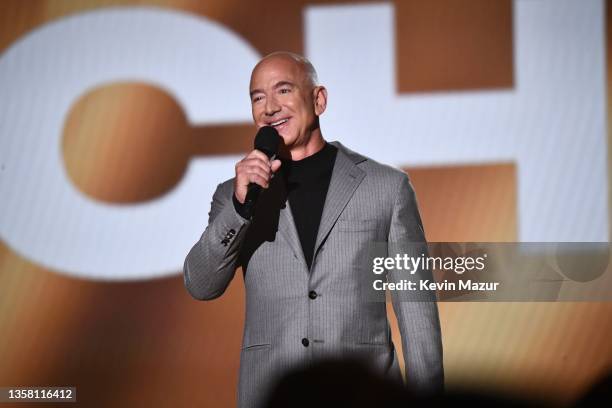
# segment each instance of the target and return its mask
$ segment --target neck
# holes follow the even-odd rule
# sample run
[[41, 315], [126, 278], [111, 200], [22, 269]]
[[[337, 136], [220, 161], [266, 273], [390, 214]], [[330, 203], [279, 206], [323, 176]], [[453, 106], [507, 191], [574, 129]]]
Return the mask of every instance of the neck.
[[322, 149], [325, 145], [325, 141], [323, 138], [319, 129], [311, 134], [311, 136], [306, 144], [298, 146], [294, 146], [290, 148], [288, 154], [289, 158], [293, 161], [298, 161], [308, 157], [316, 153]]

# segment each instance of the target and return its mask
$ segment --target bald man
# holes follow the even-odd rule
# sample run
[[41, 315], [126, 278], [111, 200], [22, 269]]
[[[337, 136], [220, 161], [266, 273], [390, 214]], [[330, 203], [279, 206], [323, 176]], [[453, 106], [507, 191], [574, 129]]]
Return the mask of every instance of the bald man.
[[[338, 142], [325, 142], [319, 121], [327, 106], [327, 90], [318, 83], [316, 71], [308, 60], [297, 54], [278, 51], [263, 58], [253, 69], [250, 84], [252, 115], [256, 127], [274, 126], [281, 137], [280, 159], [271, 160], [255, 149], [235, 165], [235, 177], [220, 184], [213, 195], [208, 225], [187, 256], [184, 266], [184, 280], [189, 293], [198, 300], [209, 300], [222, 296], [239, 266], [243, 270], [246, 295], [246, 316], [240, 362], [238, 401], [239, 407], [257, 407], [264, 403], [273, 383], [286, 371], [329, 357], [358, 357], [389, 378], [401, 382], [401, 372], [391, 337], [385, 302], [369, 302], [363, 300], [363, 256], [375, 242], [392, 244], [401, 242], [426, 243], [414, 192], [406, 174], [351, 151]], [[401, 334], [408, 385], [415, 391], [429, 392], [443, 390], [442, 346], [437, 306], [434, 301], [408, 301], [393, 293], [393, 303]], [[243, 208], [249, 183], [255, 183], [264, 188], [252, 216]], [[401, 276], [390, 272], [387, 281], [399, 281]]]

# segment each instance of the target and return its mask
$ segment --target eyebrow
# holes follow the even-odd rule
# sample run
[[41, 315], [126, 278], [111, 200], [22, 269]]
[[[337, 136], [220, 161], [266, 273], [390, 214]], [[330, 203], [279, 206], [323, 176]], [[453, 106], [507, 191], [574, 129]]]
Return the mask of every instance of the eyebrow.
[[[292, 82], [288, 81], [279, 81], [272, 87], [275, 89], [277, 89], [283, 86], [289, 86], [293, 87], [296, 85]], [[253, 95], [259, 93], [263, 93], [263, 90], [259, 89], [255, 89], [250, 92], [250, 96], [253, 97]]]

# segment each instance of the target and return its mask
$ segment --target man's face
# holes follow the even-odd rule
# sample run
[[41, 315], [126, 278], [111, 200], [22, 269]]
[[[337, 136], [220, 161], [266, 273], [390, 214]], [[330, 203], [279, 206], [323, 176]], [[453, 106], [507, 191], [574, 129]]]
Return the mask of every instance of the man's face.
[[257, 128], [269, 125], [275, 127], [284, 141], [285, 146], [289, 148], [306, 145], [310, 139], [311, 132], [318, 127], [317, 114], [315, 104], [315, 89], [308, 79], [300, 64], [290, 58], [278, 57], [271, 57], [259, 63], [255, 68], [251, 77], [250, 90], [253, 118]]

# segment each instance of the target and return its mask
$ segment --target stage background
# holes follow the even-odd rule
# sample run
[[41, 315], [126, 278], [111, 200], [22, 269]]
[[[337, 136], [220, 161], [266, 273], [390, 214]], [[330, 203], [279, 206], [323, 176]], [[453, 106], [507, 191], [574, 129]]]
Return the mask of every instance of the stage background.
[[[310, 56], [330, 94], [329, 109], [321, 119], [324, 136], [381, 161], [407, 170], [414, 184], [429, 241], [609, 241], [610, 222], [610, 103], [610, 3], [599, 1], [504, 0], [368, 1], [118, 1], [4, 0], [0, 12], [0, 386], [76, 386], [80, 406], [234, 406], [244, 311], [243, 282], [239, 271], [224, 296], [212, 302], [197, 302], [185, 291], [180, 270], [184, 256], [205, 228], [211, 193], [219, 182], [232, 176], [233, 164], [251, 146], [253, 134], [247, 89], [250, 70], [259, 57], [275, 50], [290, 50]], [[603, 302], [473, 303], [440, 303], [447, 386], [489, 390], [569, 404], [612, 367], [612, 304]], [[395, 319], [390, 309], [396, 347], [400, 346]]]

